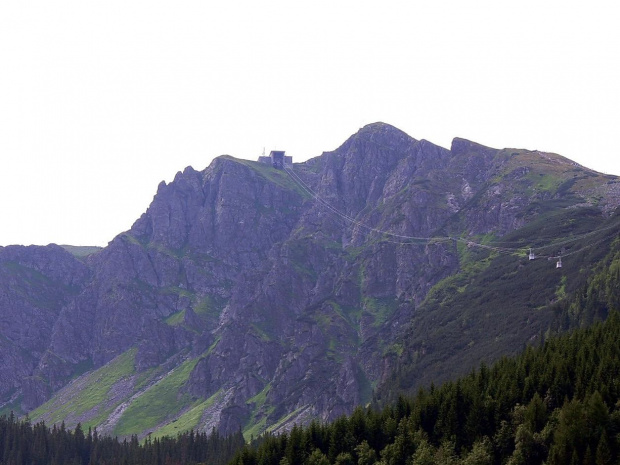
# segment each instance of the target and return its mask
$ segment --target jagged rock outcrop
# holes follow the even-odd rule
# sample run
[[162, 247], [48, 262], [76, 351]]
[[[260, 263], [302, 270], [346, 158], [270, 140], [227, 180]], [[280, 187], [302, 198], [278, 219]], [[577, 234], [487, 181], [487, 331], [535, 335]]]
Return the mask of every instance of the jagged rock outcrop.
[[[116, 371], [131, 392], [104, 422], [109, 433], [124, 434], [123, 413], [167, 383], [179, 392], [169, 400], [177, 408], [131, 432], [146, 434], [180, 418], [192, 427], [257, 433], [270, 424], [277, 430], [311, 418], [331, 420], [370, 400], [372, 389], [387, 378], [397, 363], [406, 329], [436, 284], [462, 270], [463, 254], [452, 237], [504, 236], [530, 223], [546, 206], [540, 202], [556, 198], [564, 207], [586, 205], [610, 213], [614, 197], [588, 197], [598, 176], [555, 155], [509, 149], [497, 150], [456, 138], [450, 150], [416, 139], [389, 125], [377, 123], [364, 127], [334, 151], [295, 166], [291, 172], [223, 155], [202, 172], [188, 167], [169, 184], [161, 183], [149, 208], [128, 231], [117, 236], [105, 249], [80, 262], [58, 247], [31, 250], [28, 261], [11, 257], [18, 252], [0, 248], [0, 309], [12, 316], [2, 319], [0, 393], [5, 402], [19, 398], [25, 410], [37, 406], [84, 371], [117, 364], [121, 354], [131, 354], [132, 365]], [[95, 408], [80, 413], [84, 421], [103, 413]], [[54, 420], [49, 410], [41, 410], [40, 418]], [[533, 324], [527, 338], [540, 329]]]

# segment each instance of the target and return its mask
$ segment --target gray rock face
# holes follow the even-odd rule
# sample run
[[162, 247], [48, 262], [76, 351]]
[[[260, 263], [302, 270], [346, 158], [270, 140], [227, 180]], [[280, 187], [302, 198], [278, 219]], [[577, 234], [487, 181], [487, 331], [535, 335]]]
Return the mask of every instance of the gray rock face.
[[2, 356], [0, 367], [0, 398], [7, 402], [15, 391], [25, 388], [28, 392], [32, 392], [33, 401], [29, 406], [37, 405], [49, 395], [47, 387], [32, 390], [33, 382], [30, 378], [35, 368], [42, 360], [49, 346], [52, 336], [50, 330], [58, 319], [63, 307], [79, 294], [91, 277], [91, 273], [87, 266], [57, 245], [50, 245], [45, 247], [32, 246], [28, 247], [18, 246], [0, 247], [0, 352]]
[[[456, 244], [444, 238], [453, 235], [505, 234], [522, 226], [536, 213], [527, 210], [533, 199], [546, 195], [577, 195], [574, 191], [547, 193], [527, 188], [534, 166], [513, 166], [517, 156], [456, 138], [450, 150], [417, 140], [388, 125], [377, 123], [364, 127], [336, 150], [295, 166], [292, 173], [251, 162], [221, 156], [202, 172], [188, 167], [169, 184], [161, 183], [151, 205], [130, 230], [116, 237], [105, 249], [82, 262], [58, 247], [0, 249], [0, 350], [0, 396], [6, 402], [18, 391], [26, 411], [40, 404], [86, 367], [99, 368], [133, 347], [137, 349], [134, 365], [139, 374], [171, 360], [197, 360], [179, 391], [197, 399], [215, 398], [198, 425], [219, 427], [224, 432], [235, 431], [264, 419], [278, 428], [310, 418], [330, 420], [369, 400], [373, 386], [385, 379], [392, 367], [389, 349], [433, 285], [460, 270]], [[421, 238], [442, 237], [437, 242]]]

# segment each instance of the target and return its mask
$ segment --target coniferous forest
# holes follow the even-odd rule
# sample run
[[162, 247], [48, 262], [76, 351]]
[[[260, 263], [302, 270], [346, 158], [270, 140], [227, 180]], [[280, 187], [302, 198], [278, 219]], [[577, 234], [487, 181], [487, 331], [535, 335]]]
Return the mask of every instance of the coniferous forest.
[[181, 464], [202, 464], [218, 465], [227, 463], [244, 444], [243, 435], [239, 434], [223, 437], [214, 431], [210, 434], [192, 432], [180, 434], [175, 438], [148, 438], [141, 443], [134, 435], [128, 440], [120, 441], [116, 438], [98, 435], [96, 431], [90, 430], [85, 433], [79, 425], [73, 431], [65, 429], [64, 424], [59, 427], [54, 426], [50, 429], [43, 423], [31, 424], [27, 419], [19, 420], [12, 415], [0, 417], [0, 463], [4, 465], [22, 465], [64, 464], [75, 465], [156, 464], [164, 465]]

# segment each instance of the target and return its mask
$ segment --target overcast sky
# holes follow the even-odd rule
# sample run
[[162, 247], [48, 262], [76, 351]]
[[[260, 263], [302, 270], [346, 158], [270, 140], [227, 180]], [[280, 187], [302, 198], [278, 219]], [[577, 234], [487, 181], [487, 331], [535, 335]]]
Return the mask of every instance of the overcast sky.
[[365, 124], [383, 120], [413, 136], [449, 148], [453, 137], [463, 137], [495, 148], [514, 147], [556, 152], [601, 172], [620, 175], [620, 158], [617, 147], [620, 124], [620, 17], [612, 1], [567, 2], [551, 1], [309, 1], [121, 1], [5, 0], [0, 7], [0, 244], [45, 244], [104, 245], [129, 227], [147, 208], [161, 179], [168, 182], [188, 164], [201, 171], [219, 154], [255, 160], [263, 150], [281, 149], [298, 162], [334, 149]]

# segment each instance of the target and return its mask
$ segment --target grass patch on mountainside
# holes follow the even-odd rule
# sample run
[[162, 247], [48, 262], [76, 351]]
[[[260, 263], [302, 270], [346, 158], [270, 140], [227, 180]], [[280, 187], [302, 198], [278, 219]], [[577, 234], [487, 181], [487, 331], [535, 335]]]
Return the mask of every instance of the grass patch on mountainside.
[[309, 408], [308, 404], [299, 407], [295, 410], [281, 417], [275, 422], [273, 424], [266, 428], [266, 431], [276, 431], [292, 419], [298, 415], [305, 410]]
[[200, 317], [211, 318], [217, 318], [226, 305], [227, 300], [217, 296], [207, 295], [202, 298], [194, 305], [193, 309], [196, 314]]
[[159, 292], [163, 295], [174, 295], [192, 300], [196, 299], [195, 298], [195, 293], [186, 289], [176, 286], [166, 286], [168, 287], [161, 288]]
[[83, 258], [98, 252], [104, 248], [97, 246], [81, 246], [63, 245], [59, 245], [64, 249], [70, 253], [74, 256], [78, 258]]
[[183, 323], [185, 315], [185, 309], [182, 310], [177, 312], [170, 315], [166, 318], [164, 320], [165, 323], [170, 326], [177, 326]]
[[188, 393], [182, 390], [198, 360], [194, 359], [187, 361], [171, 372], [164, 378], [133, 401], [123, 413], [114, 430], [114, 435], [125, 436], [142, 433], [154, 429], [176, 414], [177, 412], [186, 408], [194, 401]]
[[362, 301], [364, 312], [372, 316], [373, 320], [372, 326], [379, 329], [394, 313], [398, 307], [398, 303], [394, 297], [384, 297], [378, 298], [368, 297], [364, 297]]
[[[135, 373], [134, 362], [137, 349], [133, 348], [116, 357], [104, 366], [85, 376], [81, 379], [77, 379], [74, 383], [58, 393], [47, 402], [30, 412], [30, 418], [35, 421], [43, 418], [48, 424], [60, 422], [68, 418], [75, 418], [92, 410], [95, 415], [83, 422], [83, 426], [96, 426], [99, 420], [106, 416], [106, 412], [111, 411], [116, 405], [106, 406], [114, 385], [120, 381], [127, 378]], [[79, 386], [79, 390], [73, 391], [74, 386]]]
[[560, 155], [537, 151], [510, 149], [500, 150], [499, 155], [507, 158], [506, 173], [526, 167], [533, 166], [537, 169], [529, 171], [525, 177], [529, 181], [531, 190], [541, 192], [548, 192], [552, 194], [562, 195], [587, 191], [603, 184], [607, 178], [601, 174], [578, 165], [572, 161]]
[[193, 429], [196, 430], [203, 415], [205, 410], [213, 404], [220, 391], [218, 392], [206, 400], [199, 400], [178, 417], [172, 420], [164, 426], [158, 429], [153, 433], [152, 437], [164, 437], [162, 436], [176, 437], [177, 434], [189, 431]]
[[244, 438], [247, 442], [251, 442], [252, 440], [256, 438], [264, 432], [267, 428], [267, 416], [263, 416], [256, 422], [250, 422], [250, 426], [246, 426], [242, 433], [243, 433]]
[[[471, 246], [467, 242], [459, 241], [457, 244], [457, 251], [459, 258], [459, 272], [443, 280], [439, 286], [435, 286], [427, 295], [426, 299], [435, 298], [442, 294], [449, 299], [453, 292], [462, 293], [466, 288], [473, 277], [487, 269], [492, 263], [498, 254], [487, 249]], [[473, 239], [477, 243], [485, 243], [480, 239]]]
[[356, 307], [348, 306], [343, 306], [332, 300], [327, 302], [331, 307], [335, 315], [336, 315], [346, 322], [354, 331], [359, 331], [359, 327], [362, 316], [363, 310], [361, 306]]
[[265, 431], [267, 427], [267, 418], [275, 409], [274, 405], [266, 409], [264, 407], [266, 403], [268, 394], [271, 388], [271, 383], [269, 383], [257, 394], [245, 403], [252, 408], [250, 417], [243, 430], [244, 438], [248, 441], [257, 437]]
[[5, 415], [8, 416], [12, 411], [15, 415], [19, 416], [23, 414], [21, 407], [22, 395], [12, 401], [5, 404], [0, 407], [0, 417]]
[[[226, 299], [220, 298], [216, 296], [207, 295], [201, 298], [198, 297], [194, 294], [189, 294], [185, 296], [191, 299], [192, 305], [192, 309], [198, 319], [210, 324], [214, 324], [219, 317], [227, 302]], [[195, 332], [197, 329], [191, 325], [185, 323], [186, 313], [186, 308], [170, 315], [163, 320], [168, 326], [182, 326], [188, 330]]]
[[250, 168], [269, 181], [283, 188], [296, 191], [302, 198], [311, 198], [310, 194], [303, 189], [285, 170], [277, 169], [269, 164], [262, 163], [248, 160], [238, 159], [228, 156], [223, 157], [246, 166]]
[[360, 342], [359, 338], [360, 326], [362, 311], [361, 307], [355, 308], [341, 305], [332, 300], [327, 300], [313, 307], [304, 318], [308, 318], [319, 327], [327, 343], [325, 355], [327, 359], [341, 363], [345, 353], [350, 353], [358, 347]]
[[250, 326], [250, 331], [254, 333], [261, 341], [265, 342], [269, 342], [273, 341], [273, 337], [264, 330], [258, 324], [254, 323], [253, 322]]

